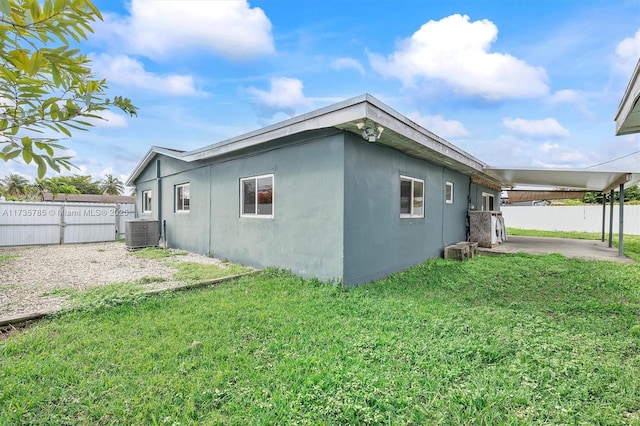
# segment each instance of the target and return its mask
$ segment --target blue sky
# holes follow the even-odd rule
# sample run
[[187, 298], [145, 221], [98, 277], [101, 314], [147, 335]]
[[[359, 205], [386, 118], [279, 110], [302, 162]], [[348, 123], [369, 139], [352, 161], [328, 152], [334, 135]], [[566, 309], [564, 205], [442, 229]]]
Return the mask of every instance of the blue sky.
[[[386, 104], [490, 165], [504, 167], [587, 167], [606, 162], [600, 169], [640, 169], [640, 154], [626, 155], [640, 150], [640, 135], [615, 137], [614, 115], [640, 53], [640, 0], [535, 0], [527, 1], [331, 0], [315, 1], [271, 0], [255, 1], [233, 0], [94, 0], [104, 17], [82, 49], [92, 58], [95, 74], [108, 80], [111, 94], [129, 97], [140, 109], [137, 119], [114, 112], [88, 132], [77, 132], [63, 143], [70, 148], [79, 169], [71, 171], [100, 178], [109, 172], [125, 180], [152, 145], [188, 150], [217, 142], [296, 115], [368, 92]], [[0, 164], [0, 177], [15, 172], [34, 177], [36, 168], [12, 162]]]

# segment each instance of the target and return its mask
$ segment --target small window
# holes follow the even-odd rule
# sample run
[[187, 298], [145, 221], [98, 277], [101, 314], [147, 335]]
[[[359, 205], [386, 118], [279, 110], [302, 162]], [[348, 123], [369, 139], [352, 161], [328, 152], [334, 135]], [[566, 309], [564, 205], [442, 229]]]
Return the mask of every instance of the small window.
[[493, 211], [494, 209], [494, 195], [492, 194], [487, 193], [483, 192], [482, 195], [483, 202], [483, 206], [482, 210], [485, 211]]
[[273, 207], [274, 185], [274, 175], [265, 175], [261, 176], [240, 179], [240, 209], [242, 217], [274, 217]]
[[445, 189], [445, 202], [448, 204], [453, 204], [454, 202], [454, 184], [451, 182], [446, 182]]
[[176, 185], [175, 188], [175, 212], [186, 212], [190, 211], [190, 186], [189, 182], [184, 184]]
[[142, 192], [142, 209], [143, 213], [148, 213], [152, 212], [152, 191], [150, 190], [146, 190]]
[[401, 176], [400, 183], [400, 218], [420, 218], [424, 217], [424, 181], [419, 179], [403, 176]]

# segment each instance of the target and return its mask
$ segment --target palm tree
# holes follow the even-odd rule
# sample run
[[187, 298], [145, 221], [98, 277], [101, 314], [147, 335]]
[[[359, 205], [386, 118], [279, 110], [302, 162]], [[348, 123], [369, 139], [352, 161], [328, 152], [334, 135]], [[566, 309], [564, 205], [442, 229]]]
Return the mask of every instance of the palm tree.
[[107, 174], [105, 180], [101, 181], [100, 188], [103, 194], [110, 195], [120, 195], [124, 190], [124, 185], [122, 181], [118, 178], [110, 174]]
[[18, 197], [27, 196], [30, 186], [28, 179], [18, 174], [13, 173], [0, 180], [4, 188], [4, 193], [9, 196]]

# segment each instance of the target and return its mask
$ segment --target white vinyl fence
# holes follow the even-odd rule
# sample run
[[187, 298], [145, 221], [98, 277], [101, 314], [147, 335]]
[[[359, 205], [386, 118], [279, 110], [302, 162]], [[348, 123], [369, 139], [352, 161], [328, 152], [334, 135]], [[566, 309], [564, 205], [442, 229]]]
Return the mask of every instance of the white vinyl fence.
[[[506, 226], [512, 228], [556, 231], [601, 232], [603, 210], [602, 205], [585, 206], [500, 206]], [[623, 232], [627, 235], [640, 235], [640, 205], [624, 205], [624, 215]], [[619, 224], [619, 206], [615, 205], [613, 212], [613, 232], [618, 234]], [[607, 203], [605, 218], [605, 232], [609, 232], [610, 207]]]
[[124, 237], [125, 227], [125, 221], [135, 219], [135, 204], [66, 203], [50, 202], [45, 203], [19, 202], [0, 202], [0, 246], [11, 246], [78, 243], [112, 241]]

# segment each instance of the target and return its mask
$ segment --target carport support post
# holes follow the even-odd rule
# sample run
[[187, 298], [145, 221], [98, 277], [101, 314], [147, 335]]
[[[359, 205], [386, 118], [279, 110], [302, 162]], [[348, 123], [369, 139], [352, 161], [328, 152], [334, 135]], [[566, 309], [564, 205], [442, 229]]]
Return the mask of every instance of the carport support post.
[[602, 213], [602, 227], [601, 242], [605, 242], [605, 233], [606, 203], [606, 194], [604, 191], [602, 194], [602, 204], [603, 208]]
[[610, 209], [609, 226], [609, 230], [608, 247], [613, 247], [612, 243], [613, 227], [613, 219], [614, 197], [614, 192], [613, 188], [610, 192]]
[[624, 184], [620, 184], [619, 195], [619, 248], [618, 252], [619, 257], [624, 257], [624, 231], [623, 227], [624, 219]]

